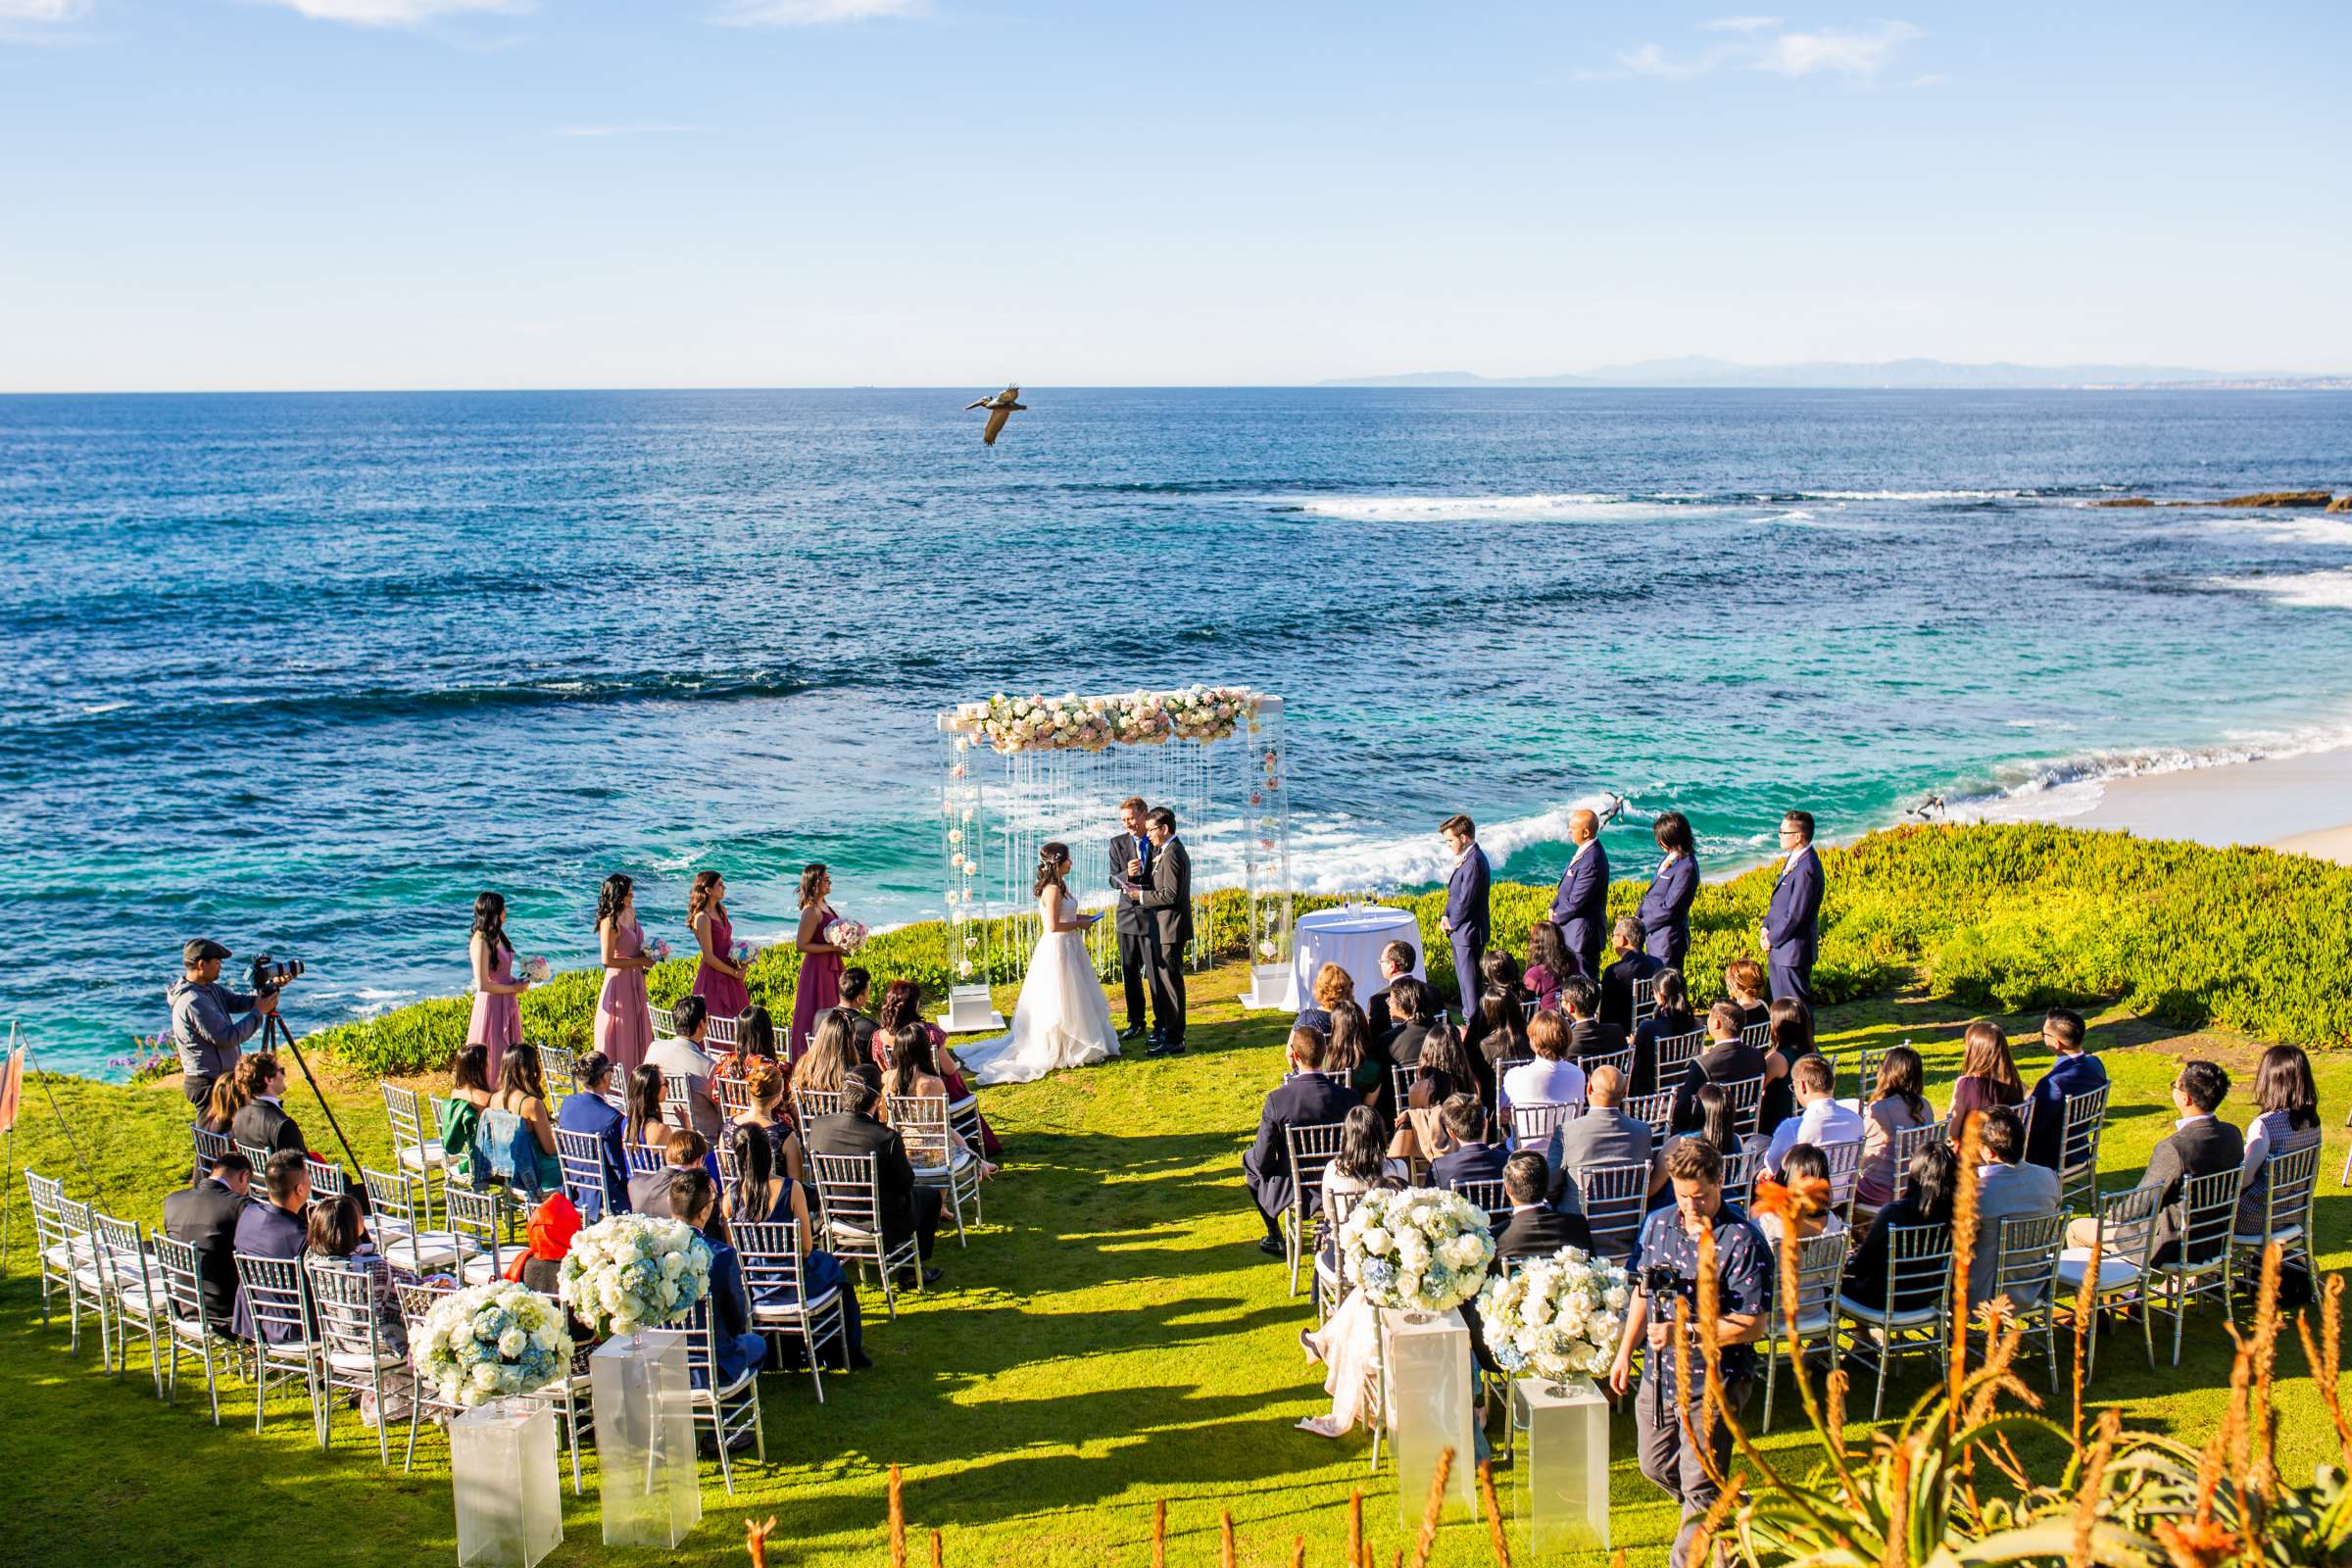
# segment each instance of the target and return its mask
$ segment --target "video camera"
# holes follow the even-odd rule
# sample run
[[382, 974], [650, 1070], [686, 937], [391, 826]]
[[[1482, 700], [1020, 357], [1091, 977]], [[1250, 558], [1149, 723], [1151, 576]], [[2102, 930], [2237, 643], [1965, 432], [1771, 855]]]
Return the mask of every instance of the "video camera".
[[1679, 1294], [1683, 1277], [1677, 1268], [1664, 1264], [1647, 1264], [1641, 1271], [1641, 1288], [1655, 1301]]
[[256, 956], [251, 962], [249, 980], [251, 991], [258, 996], [273, 995], [304, 972], [305, 966], [301, 960], [274, 961], [270, 954], [265, 953]]

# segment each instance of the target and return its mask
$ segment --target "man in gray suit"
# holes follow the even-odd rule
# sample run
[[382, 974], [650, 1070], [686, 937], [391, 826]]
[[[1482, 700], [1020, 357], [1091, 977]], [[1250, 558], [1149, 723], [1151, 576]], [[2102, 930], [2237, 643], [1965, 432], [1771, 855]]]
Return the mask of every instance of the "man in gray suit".
[[1145, 1054], [1152, 1056], [1183, 1054], [1187, 1004], [1184, 974], [1185, 954], [1194, 933], [1188, 852], [1176, 838], [1176, 818], [1165, 806], [1152, 808], [1145, 819], [1153, 857], [1149, 883], [1126, 894], [1144, 908], [1154, 923], [1155, 944], [1152, 957], [1155, 1038]]
[[1602, 1065], [1590, 1074], [1586, 1087], [1587, 1108], [1583, 1114], [1563, 1120], [1556, 1126], [1545, 1152], [1552, 1204], [1566, 1214], [1581, 1214], [1583, 1209], [1577, 1172], [1587, 1166], [1649, 1162], [1651, 1149], [1650, 1127], [1644, 1122], [1631, 1118], [1621, 1108], [1626, 1085], [1624, 1076], [1614, 1066]]
[[[2007, 1217], [2055, 1213], [2061, 1194], [2057, 1174], [2044, 1166], [2023, 1162], [2026, 1141], [2023, 1123], [2014, 1109], [2000, 1106], [1979, 1115], [1981, 1146], [1986, 1163], [1980, 1165], [1977, 1201], [1979, 1227], [1969, 1274], [1969, 1305], [1973, 1309], [1984, 1303], [1993, 1293], [2001, 1219]], [[2021, 1308], [2030, 1303], [2012, 1298], [2012, 1304]]]

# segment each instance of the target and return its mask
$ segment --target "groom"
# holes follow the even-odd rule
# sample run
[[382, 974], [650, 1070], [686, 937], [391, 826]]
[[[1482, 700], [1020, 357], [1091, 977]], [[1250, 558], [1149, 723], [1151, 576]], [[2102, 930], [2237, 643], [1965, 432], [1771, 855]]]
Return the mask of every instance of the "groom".
[[1118, 900], [1115, 920], [1118, 956], [1125, 989], [1127, 1027], [1118, 1038], [1126, 1044], [1146, 1035], [1146, 995], [1153, 973], [1156, 921], [1133, 895], [1151, 882], [1155, 850], [1147, 832], [1147, 802], [1132, 796], [1118, 805], [1123, 830], [1111, 838], [1109, 852], [1110, 885]]
[[1155, 1030], [1148, 1056], [1184, 1054], [1186, 1000], [1183, 966], [1185, 950], [1193, 935], [1189, 854], [1176, 837], [1176, 819], [1171, 809], [1160, 806], [1146, 813], [1146, 829], [1152, 852], [1149, 879], [1126, 890], [1125, 899], [1139, 906], [1152, 923], [1152, 983]]

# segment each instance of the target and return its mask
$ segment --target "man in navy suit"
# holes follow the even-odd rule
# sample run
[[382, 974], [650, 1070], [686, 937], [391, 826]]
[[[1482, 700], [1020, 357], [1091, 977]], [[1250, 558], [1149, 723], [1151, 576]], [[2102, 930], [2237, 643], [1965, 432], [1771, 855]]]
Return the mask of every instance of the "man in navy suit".
[[1475, 1011], [1481, 983], [1480, 965], [1490, 936], [1489, 898], [1491, 871], [1486, 856], [1476, 843], [1474, 822], [1467, 815], [1456, 814], [1441, 824], [1440, 833], [1458, 859], [1448, 879], [1446, 908], [1439, 927], [1451, 943], [1462, 1004], [1462, 1016], [1466, 1019]]
[[1602, 999], [1599, 1016], [1630, 1038], [1636, 1024], [1634, 989], [1638, 981], [1652, 980], [1667, 965], [1642, 949], [1642, 929], [1636, 917], [1628, 916], [1615, 921], [1610, 942], [1617, 956], [1600, 975]]
[[[233, 1234], [233, 1252], [277, 1259], [300, 1260], [307, 1247], [306, 1211], [311, 1190], [305, 1156], [299, 1152], [279, 1151], [270, 1156], [266, 1169], [267, 1201], [246, 1203], [239, 1213]], [[271, 1345], [293, 1344], [301, 1335], [290, 1322], [256, 1324], [241, 1284], [233, 1304], [231, 1330], [235, 1337], [251, 1341], [259, 1334]]]
[[1487, 1117], [1483, 1104], [1471, 1095], [1457, 1094], [1446, 1102], [1439, 1112], [1446, 1132], [1453, 1141], [1453, 1148], [1431, 1162], [1431, 1186], [1446, 1189], [1461, 1181], [1499, 1181], [1511, 1151], [1508, 1144], [1486, 1143]]
[[2030, 1094], [2026, 1114], [2028, 1127], [2027, 1161], [2058, 1172], [2064, 1163], [2063, 1133], [2065, 1100], [2105, 1088], [2110, 1080], [2102, 1062], [2084, 1051], [2086, 1032], [2083, 1018], [2072, 1009], [2056, 1008], [2046, 1013], [2040, 1036], [2055, 1059]]
[[1287, 1256], [1280, 1219], [1290, 1207], [1295, 1188], [1295, 1173], [1290, 1169], [1288, 1128], [1340, 1123], [1350, 1108], [1363, 1103], [1361, 1096], [1320, 1072], [1326, 1042], [1320, 1031], [1302, 1027], [1293, 1029], [1287, 1051], [1292, 1073], [1265, 1099], [1256, 1139], [1243, 1158], [1246, 1181], [1268, 1233], [1259, 1248], [1275, 1257]]
[[1562, 875], [1548, 917], [1561, 933], [1564, 946], [1579, 974], [1597, 981], [1600, 974], [1600, 956], [1604, 937], [1609, 867], [1606, 854], [1598, 839], [1599, 823], [1596, 812], [1582, 808], [1572, 812], [1569, 823], [1570, 840], [1577, 848]]
[[1786, 812], [1780, 830], [1780, 842], [1786, 858], [1760, 931], [1767, 953], [1771, 999], [1792, 998], [1814, 1008], [1810, 978], [1819, 952], [1818, 922], [1824, 888], [1823, 874], [1813, 845], [1815, 826], [1812, 814], [1798, 809]]

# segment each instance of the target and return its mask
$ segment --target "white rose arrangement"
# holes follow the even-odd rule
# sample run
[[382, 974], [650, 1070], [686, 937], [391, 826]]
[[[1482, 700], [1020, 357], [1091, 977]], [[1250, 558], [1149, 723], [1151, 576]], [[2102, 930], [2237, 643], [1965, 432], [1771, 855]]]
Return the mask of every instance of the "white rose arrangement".
[[1544, 1378], [1556, 1383], [1572, 1376], [1603, 1374], [1612, 1363], [1632, 1297], [1632, 1282], [1623, 1268], [1607, 1259], [1569, 1246], [1549, 1257], [1529, 1261], [1484, 1287], [1479, 1305], [1485, 1337], [1497, 1364], [1507, 1372]]
[[566, 1375], [574, 1347], [563, 1312], [541, 1296], [518, 1283], [503, 1281], [460, 1290], [437, 1300], [429, 1310], [411, 1348], [411, 1361], [419, 1377], [445, 1401], [468, 1409], [494, 1399], [529, 1394]]
[[1248, 688], [1196, 686], [1181, 690], [1094, 697], [997, 697], [960, 706], [948, 719], [950, 729], [962, 739], [989, 746], [1001, 754], [1071, 749], [1100, 752], [1114, 744], [1163, 744], [1172, 739], [1207, 742], [1225, 738], [1258, 713], [1260, 696]]
[[1488, 1213], [1454, 1192], [1420, 1188], [1403, 1190], [1374, 1190], [1363, 1197], [1338, 1232], [1344, 1271], [1373, 1305], [1433, 1314], [1445, 1312], [1476, 1298], [1494, 1251]]
[[619, 1336], [650, 1328], [660, 1328], [682, 1319], [708, 1292], [710, 1252], [706, 1243], [683, 1221], [626, 1213], [612, 1215], [579, 1232], [560, 1268], [560, 1298], [582, 1323], [601, 1336]]

